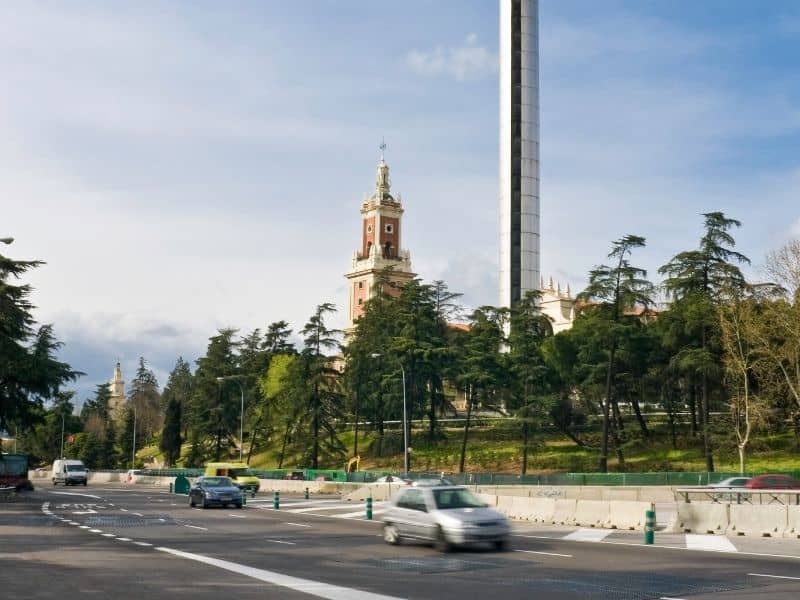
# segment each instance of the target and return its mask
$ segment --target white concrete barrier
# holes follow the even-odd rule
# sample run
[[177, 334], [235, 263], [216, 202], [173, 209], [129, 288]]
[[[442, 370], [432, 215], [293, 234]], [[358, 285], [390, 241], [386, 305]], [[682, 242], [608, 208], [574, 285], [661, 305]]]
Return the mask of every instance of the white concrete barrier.
[[610, 508], [610, 502], [601, 500], [582, 500], [578, 499], [576, 504], [576, 508], [573, 521], [575, 525], [586, 527], [605, 527], [609, 524]]
[[531, 498], [532, 518], [531, 520], [542, 523], [552, 523], [555, 509], [556, 500], [551, 498]]
[[554, 508], [551, 522], [557, 524], [573, 524], [576, 510], [577, 500], [573, 499], [556, 499], [554, 502]]
[[787, 528], [788, 518], [787, 506], [783, 505], [765, 505], [731, 504], [730, 509], [730, 524], [727, 531], [728, 535], [767, 537], [782, 537]]
[[800, 538], [800, 506], [794, 505], [789, 505], [787, 508], [787, 525], [783, 535], [789, 538]]
[[676, 526], [678, 532], [709, 534], [725, 534], [730, 523], [729, 516], [729, 505], [712, 503], [678, 503]]
[[628, 501], [621, 500], [610, 502], [610, 509], [609, 526], [616, 529], [639, 530], [643, 530], [647, 512], [651, 506], [650, 502]]

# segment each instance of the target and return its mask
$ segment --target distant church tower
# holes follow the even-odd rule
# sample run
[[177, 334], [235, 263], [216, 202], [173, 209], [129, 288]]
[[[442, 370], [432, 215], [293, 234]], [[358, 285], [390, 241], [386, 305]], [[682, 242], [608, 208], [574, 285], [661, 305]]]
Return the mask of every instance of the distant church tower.
[[355, 326], [355, 322], [363, 313], [363, 305], [372, 295], [374, 286], [380, 272], [387, 267], [393, 267], [388, 293], [398, 296], [403, 284], [415, 277], [411, 267], [410, 252], [401, 248], [402, 220], [403, 211], [399, 194], [396, 200], [390, 193], [389, 168], [384, 159], [385, 144], [381, 144], [381, 156], [377, 168], [376, 187], [373, 195], [363, 202], [361, 208], [362, 222], [361, 226], [362, 236], [360, 249], [354, 252], [350, 268], [346, 275], [349, 286], [349, 307], [346, 333], [351, 333]]
[[119, 362], [117, 362], [114, 371], [113, 377], [109, 383], [110, 394], [109, 405], [109, 414], [114, 417], [118, 415], [123, 406], [125, 405], [126, 401], [124, 390], [124, 381], [122, 375], [121, 367]]

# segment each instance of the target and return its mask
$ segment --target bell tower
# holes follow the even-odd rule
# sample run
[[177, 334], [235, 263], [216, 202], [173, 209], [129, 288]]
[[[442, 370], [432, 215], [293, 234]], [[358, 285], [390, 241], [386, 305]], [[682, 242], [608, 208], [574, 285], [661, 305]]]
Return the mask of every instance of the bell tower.
[[399, 193], [396, 199], [390, 192], [391, 185], [388, 165], [385, 160], [384, 152], [387, 145], [382, 142], [380, 159], [378, 163], [374, 193], [361, 204], [361, 241], [359, 249], [354, 252], [349, 270], [346, 274], [349, 286], [349, 306], [346, 333], [352, 332], [356, 321], [363, 313], [363, 305], [372, 296], [379, 273], [388, 267], [392, 268], [388, 293], [398, 296], [404, 283], [414, 278], [415, 274], [411, 270], [410, 253], [402, 248], [401, 243], [403, 210]]
[[109, 383], [110, 398], [109, 399], [109, 412], [112, 417], [116, 417], [126, 402], [124, 387], [124, 382], [122, 374], [120, 362], [118, 361], [115, 366], [113, 377]]

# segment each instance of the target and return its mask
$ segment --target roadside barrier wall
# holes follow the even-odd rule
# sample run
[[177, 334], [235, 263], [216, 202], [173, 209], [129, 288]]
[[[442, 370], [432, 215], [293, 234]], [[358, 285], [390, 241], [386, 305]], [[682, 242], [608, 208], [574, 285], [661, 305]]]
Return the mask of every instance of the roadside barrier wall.
[[787, 525], [784, 533], [784, 537], [793, 538], [800, 538], [800, 506], [795, 505], [787, 506]]
[[678, 532], [706, 534], [725, 534], [730, 524], [728, 504], [706, 503], [677, 503], [677, 511], [676, 528]]
[[787, 505], [760, 505], [730, 504], [730, 524], [727, 531], [728, 535], [767, 537], [781, 537], [787, 529], [788, 517]]
[[618, 500], [620, 501], [610, 501], [609, 527], [616, 529], [639, 530], [644, 530], [644, 524], [646, 515], [646, 511], [650, 510], [651, 504], [646, 502]]
[[555, 499], [554, 509], [551, 523], [568, 525], [573, 523], [578, 501], [573, 499]]
[[574, 524], [583, 527], [605, 527], [609, 525], [610, 511], [610, 502], [601, 500], [576, 500], [576, 507], [573, 520]]

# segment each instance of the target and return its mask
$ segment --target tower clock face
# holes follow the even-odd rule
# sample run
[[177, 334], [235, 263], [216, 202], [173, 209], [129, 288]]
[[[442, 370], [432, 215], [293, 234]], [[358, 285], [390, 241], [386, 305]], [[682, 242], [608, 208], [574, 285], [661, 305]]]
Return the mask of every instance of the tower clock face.
[[373, 229], [372, 225], [370, 224], [368, 224], [366, 228], [366, 232], [369, 234], [370, 233], [372, 233]]

